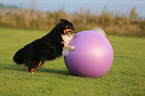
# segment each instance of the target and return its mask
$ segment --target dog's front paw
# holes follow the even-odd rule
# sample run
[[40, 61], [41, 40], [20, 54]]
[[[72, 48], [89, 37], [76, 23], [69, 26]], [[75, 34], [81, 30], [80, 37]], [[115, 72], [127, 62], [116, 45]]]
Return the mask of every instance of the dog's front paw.
[[69, 46], [69, 51], [74, 51], [75, 50], [75, 46]]
[[62, 55], [65, 56], [70, 52], [68, 51], [74, 51], [75, 50], [75, 46], [68, 46], [64, 47], [64, 48], [62, 52]]
[[69, 52], [68, 48], [64, 48], [62, 52], [62, 56], [66, 56]]

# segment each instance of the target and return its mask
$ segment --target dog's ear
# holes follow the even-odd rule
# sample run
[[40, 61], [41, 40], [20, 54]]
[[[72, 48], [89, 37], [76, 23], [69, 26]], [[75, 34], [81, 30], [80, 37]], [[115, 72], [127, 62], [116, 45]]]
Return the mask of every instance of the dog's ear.
[[60, 23], [65, 23], [65, 24], [69, 22], [65, 19], [60, 19]]

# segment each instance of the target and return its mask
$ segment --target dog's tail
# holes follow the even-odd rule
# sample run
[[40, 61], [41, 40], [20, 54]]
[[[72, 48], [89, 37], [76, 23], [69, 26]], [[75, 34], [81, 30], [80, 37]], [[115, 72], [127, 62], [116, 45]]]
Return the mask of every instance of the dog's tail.
[[23, 63], [24, 63], [24, 56], [25, 52], [24, 54], [24, 49], [21, 49], [17, 51], [13, 58], [13, 61], [19, 65]]

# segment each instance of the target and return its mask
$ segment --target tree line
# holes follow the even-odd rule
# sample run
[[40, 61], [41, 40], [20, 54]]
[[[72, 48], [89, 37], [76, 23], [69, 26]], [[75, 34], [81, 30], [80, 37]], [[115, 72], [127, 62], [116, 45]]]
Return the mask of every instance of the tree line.
[[75, 12], [71, 14], [67, 13], [60, 9], [58, 11], [48, 12], [43, 12], [34, 10], [26, 9], [8, 10], [4, 9], [0, 9], [0, 26], [3, 27], [22, 28], [33, 28], [50, 30], [53, 27], [58, 23], [60, 18], [64, 18], [69, 20], [70, 21], [74, 24], [77, 31], [88, 30], [89, 30], [95, 27], [99, 27], [105, 30], [107, 34], [129, 35], [141, 36], [144, 37], [145, 35], [145, 18], [143, 19], [138, 19], [138, 15], [136, 11], [136, 7], [135, 7], [130, 10], [130, 14], [129, 16], [125, 16], [125, 14], [121, 13], [113, 13], [109, 11], [102, 11], [101, 15], [91, 13], [90, 10], [84, 12], [83, 9], [79, 12]]

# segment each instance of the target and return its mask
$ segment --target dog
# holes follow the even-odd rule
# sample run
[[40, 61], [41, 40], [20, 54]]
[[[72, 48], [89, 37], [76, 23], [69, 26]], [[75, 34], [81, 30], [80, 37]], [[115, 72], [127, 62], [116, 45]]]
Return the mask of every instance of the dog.
[[69, 41], [73, 38], [73, 35], [70, 34], [74, 33], [75, 34], [76, 32], [72, 23], [65, 19], [60, 19], [60, 23], [59, 23], [47, 34], [41, 38], [34, 41], [28, 44], [16, 52], [13, 58], [13, 60], [16, 64], [20, 65], [22, 64], [26, 65], [31, 73], [35, 72], [35, 68], [36, 69], [43, 65], [46, 60], [53, 60], [57, 58], [58, 57], [67, 55], [69, 51], [71, 51], [75, 50], [75, 47], [73, 46], [68, 46]]

